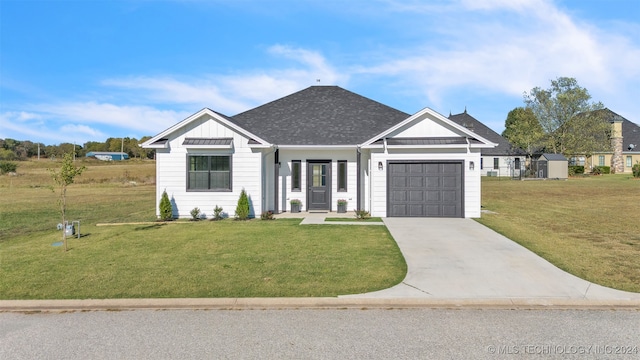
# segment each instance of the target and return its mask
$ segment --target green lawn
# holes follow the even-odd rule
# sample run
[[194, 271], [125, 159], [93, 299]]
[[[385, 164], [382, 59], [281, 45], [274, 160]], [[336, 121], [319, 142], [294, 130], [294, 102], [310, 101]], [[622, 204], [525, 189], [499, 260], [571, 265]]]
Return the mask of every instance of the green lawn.
[[515, 181], [493, 178], [483, 178], [482, 189], [482, 207], [497, 214], [483, 214], [479, 221], [540, 255], [560, 268], [589, 281], [606, 286], [629, 291], [640, 292], [640, 181], [627, 175], [606, 175], [570, 179], [566, 181]]
[[[329, 296], [378, 290], [398, 284], [406, 273], [406, 264], [397, 246], [384, 226], [366, 227], [319, 225], [299, 226], [300, 219], [233, 221], [181, 221], [167, 224], [153, 223], [155, 210], [155, 186], [148, 176], [156, 170], [152, 161], [130, 165], [90, 164], [88, 169], [69, 190], [69, 219], [81, 220], [81, 239], [69, 238], [69, 252], [51, 245], [61, 240], [61, 233], [55, 229], [60, 220], [57, 212], [56, 195], [47, 188], [49, 181], [44, 164], [20, 163], [19, 177], [0, 176], [0, 195], [9, 205], [0, 209], [0, 299], [168, 298], [173, 297], [280, 297]], [[98, 223], [129, 222], [152, 221], [147, 225], [95, 226]]]

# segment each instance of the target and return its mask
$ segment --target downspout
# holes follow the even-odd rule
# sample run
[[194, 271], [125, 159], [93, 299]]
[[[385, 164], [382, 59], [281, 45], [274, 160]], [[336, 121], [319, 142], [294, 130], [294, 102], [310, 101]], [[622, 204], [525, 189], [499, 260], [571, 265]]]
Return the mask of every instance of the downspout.
[[361, 150], [360, 146], [357, 146], [357, 157], [356, 161], [357, 165], [357, 172], [356, 176], [357, 186], [357, 191], [356, 198], [357, 204], [356, 208], [359, 212], [361, 209]]
[[274, 162], [274, 213], [279, 213], [279, 171], [280, 167], [279, 156], [279, 149], [275, 149]]
[[266, 188], [267, 190], [266, 183], [266, 157], [271, 154], [275, 152], [277, 150], [277, 146], [273, 145], [271, 145], [271, 151], [265, 153], [264, 151], [262, 154], [262, 172], [261, 177], [262, 199], [262, 209], [264, 212], [267, 205], [266, 202]]

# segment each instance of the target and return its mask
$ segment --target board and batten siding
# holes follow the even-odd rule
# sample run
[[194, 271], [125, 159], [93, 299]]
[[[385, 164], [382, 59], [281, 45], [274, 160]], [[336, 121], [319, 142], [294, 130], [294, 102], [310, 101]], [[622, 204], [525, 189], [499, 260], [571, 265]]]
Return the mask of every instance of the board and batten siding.
[[[387, 181], [388, 161], [463, 161], [464, 218], [476, 218], [481, 216], [481, 206], [480, 202], [481, 194], [481, 180], [479, 167], [480, 159], [480, 154], [479, 150], [473, 150], [468, 154], [465, 149], [452, 149], [448, 152], [436, 151], [430, 151], [427, 149], [415, 149], [398, 151], [396, 148], [386, 153], [374, 150], [371, 151], [370, 171], [370, 196], [371, 202], [369, 206], [372, 216], [387, 217]], [[469, 170], [469, 161], [474, 161], [474, 170]], [[378, 170], [378, 162], [382, 162], [383, 166], [383, 170]]]
[[[158, 149], [156, 155], [157, 175], [156, 213], [159, 217], [159, 204], [162, 193], [166, 190], [169, 197], [172, 201], [174, 217], [189, 218], [191, 209], [198, 207], [206, 218], [212, 218], [215, 205], [223, 207], [223, 214], [233, 217], [241, 190], [244, 188], [250, 198], [251, 216], [262, 213], [262, 188], [261, 183], [262, 153], [248, 147], [248, 138], [244, 137], [233, 130], [219, 123], [207, 115], [170, 134], [168, 149]], [[211, 191], [187, 191], [188, 154], [195, 155], [203, 155], [230, 154], [232, 158], [232, 191], [215, 192]], [[233, 138], [233, 146], [229, 149], [188, 148], [182, 145], [185, 138]]]

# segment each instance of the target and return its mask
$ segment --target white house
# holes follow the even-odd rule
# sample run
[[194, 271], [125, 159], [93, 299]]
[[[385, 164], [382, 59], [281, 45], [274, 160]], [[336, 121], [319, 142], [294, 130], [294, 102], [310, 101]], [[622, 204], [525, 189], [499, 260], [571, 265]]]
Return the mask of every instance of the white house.
[[201, 110], [143, 143], [144, 148], [156, 149], [157, 173], [156, 204], [165, 190], [172, 199], [174, 217], [188, 217], [191, 209], [198, 207], [209, 217], [217, 204], [232, 217], [242, 188], [249, 194], [252, 217], [269, 210], [276, 212], [290, 211], [290, 199], [300, 199], [303, 211], [336, 211], [338, 199], [348, 200], [348, 209], [368, 210], [372, 216], [453, 217], [480, 217], [480, 149], [494, 148], [496, 144], [428, 108], [410, 115], [336, 86], [313, 86], [303, 90], [231, 117], [226, 116], [207, 108]]

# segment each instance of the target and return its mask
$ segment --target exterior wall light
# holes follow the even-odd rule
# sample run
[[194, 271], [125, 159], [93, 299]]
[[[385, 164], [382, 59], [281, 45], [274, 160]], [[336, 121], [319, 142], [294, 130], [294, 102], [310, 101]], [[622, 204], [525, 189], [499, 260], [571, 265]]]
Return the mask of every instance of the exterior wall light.
[[378, 170], [382, 171], [383, 169], [383, 164], [380, 160], [378, 163]]
[[474, 161], [470, 161], [469, 164], [469, 170], [474, 170], [475, 166]]

